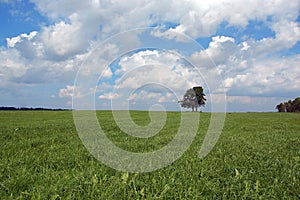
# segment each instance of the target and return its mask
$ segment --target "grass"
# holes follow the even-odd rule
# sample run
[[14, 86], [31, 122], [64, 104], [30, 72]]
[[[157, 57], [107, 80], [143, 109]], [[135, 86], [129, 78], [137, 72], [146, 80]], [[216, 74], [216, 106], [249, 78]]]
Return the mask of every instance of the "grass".
[[[71, 111], [0, 111], [0, 139], [1, 143], [0, 160], [0, 199], [7, 199], [300, 199], [300, 115], [293, 113], [228, 113], [222, 134], [217, 144], [210, 154], [201, 160], [197, 157], [209, 123], [210, 113], [201, 113], [200, 127], [195, 139], [190, 147], [179, 160], [167, 167], [150, 173], [127, 173], [114, 170], [101, 163], [89, 154], [78, 137], [74, 124]], [[99, 111], [97, 115], [100, 123], [110, 139], [116, 144], [124, 149], [137, 152], [145, 152], [157, 150], [165, 145], [174, 137], [180, 118], [179, 113], [169, 111], [167, 123], [161, 132], [150, 139], [139, 139], [123, 134], [113, 120], [111, 112], [107, 111]], [[137, 124], [145, 125], [150, 122], [147, 112], [135, 111], [130, 114]]]

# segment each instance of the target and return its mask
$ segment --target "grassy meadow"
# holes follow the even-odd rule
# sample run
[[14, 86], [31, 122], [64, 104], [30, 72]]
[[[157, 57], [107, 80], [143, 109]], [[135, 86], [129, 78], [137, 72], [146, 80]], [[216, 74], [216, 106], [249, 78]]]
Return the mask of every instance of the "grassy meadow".
[[[185, 152], [181, 158], [169, 166], [150, 173], [131, 173], [121, 172], [110, 168], [95, 159], [85, 148], [77, 134], [71, 111], [0, 111], [0, 139], [1, 143], [0, 160], [0, 199], [300, 199], [300, 113], [227, 113], [225, 126], [218, 142], [208, 156], [201, 160], [197, 157], [209, 124], [210, 113], [200, 113], [200, 126], [196, 137], [189, 149]], [[116, 144], [126, 150], [136, 152], [147, 152], [159, 149], [171, 141], [178, 128], [180, 120], [180, 113], [174, 112], [167, 112], [167, 123], [160, 133], [148, 139], [134, 138], [123, 133], [114, 122], [111, 111], [96, 111], [99, 121], [107, 136]], [[143, 111], [132, 111], [131, 116], [138, 125], [145, 125], [149, 123], [148, 113]]]

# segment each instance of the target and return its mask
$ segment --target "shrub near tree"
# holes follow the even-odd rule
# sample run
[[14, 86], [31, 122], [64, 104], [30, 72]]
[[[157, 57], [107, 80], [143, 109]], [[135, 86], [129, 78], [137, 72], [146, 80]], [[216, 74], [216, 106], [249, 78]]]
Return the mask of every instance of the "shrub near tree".
[[290, 100], [286, 102], [283, 102], [277, 105], [276, 108], [278, 111], [279, 112], [300, 112], [300, 97], [297, 98], [293, 100], [294, 101]]

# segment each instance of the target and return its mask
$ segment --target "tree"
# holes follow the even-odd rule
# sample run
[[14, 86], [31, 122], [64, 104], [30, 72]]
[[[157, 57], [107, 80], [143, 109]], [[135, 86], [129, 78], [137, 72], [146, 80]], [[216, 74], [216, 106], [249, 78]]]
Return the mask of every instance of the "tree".
[[295, 100], [293, 100], [292, 104], [294, 112], [300, 112], [300, 97], [296, 98]]
[[199, 87], [193, 87], [193, 89], [196, 95], [198, 105], [201, 106], [203, 105], [204, 107], [206, 99], [205, 96], [203, 89], [201, 86], [197, 86]]
[[295, 98], [292, 102], [292, 100], [290, 100], [286, 102], [281, 103], [276, 106], [276, 109], [278, 109], [278, 112], [300, 112], [300, 97], [297, 97], [299, 98]]
[[286, 107], [284, 103], [281, 103], [277, 105], [276, 108], [277, 110], [278, 108], [278, 112], [285, 112], [286, 111]]
[[286, 111], [289, 112], [293, 112], [293, 110], [292, 101], [290, 100], [287, 102], [285, 102]]
[[198, 107], [206, 105], [205, 104], [205, 100], [206, 102], [204, 91], [203, 93], [203, 89], [200, 85], [199, 87], [195, 87], [188, 89], [184, 95], [182, 100], [180, 101], [179, 102], [183, 108], [191, 108], [193, 112], [196, 111], [198, 111]]

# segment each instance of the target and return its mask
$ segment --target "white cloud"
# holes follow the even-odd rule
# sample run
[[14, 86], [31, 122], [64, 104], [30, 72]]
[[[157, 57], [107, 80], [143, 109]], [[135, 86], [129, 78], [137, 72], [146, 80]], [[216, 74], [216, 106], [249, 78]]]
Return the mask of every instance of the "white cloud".
[[[109, 63], [125, 49], [132, 49], [140, 44], [140, 38], [145, 37], [142, 33], [138, 31], [134, 34], [126, 33], [122, 39], [123, 45], [109, 44], [101, 49], [105, 58], [99, 58], [92, 53], [100, 42], [117, 33], [135, 28], [157, 25], [158, 27], [151, 32], [153, 36], [184, 41], [185, 38], [176, 33], [186, 34], [195, 39], [202, 37], [213, 37], [207, 49], [192, 53], [190, 58], [199, 68], [206, 67], [216, 69], [224, 79], [224, 83], [230, 95], [237, 96], [248, 94], [276, 96], [281, 93], [288, 95], [299, 93], [299, 54], [283, 57], [279, 54], [283, 50], [287, 50], [299, 42], [300, 34], [299, 24], [296, 20], [299, 14], [299, 1], [274, 0], [270, 1], [250, 0], [241, 1], [235, 0], [209, 0], [201, 1], [193, 0], [183, 3], [175, 0], [149, 1], [145, 0], [115, 1], [100, 1], [94, 0], [84, 1], [76, 0], [71, 3], [67, 0], [52, 1], [48, 0], [40, 1], [32, 0], [37, 10], [49, 20], [48, 24], [41, 25], [41, 30], [23, 34], [5, 39], [8, 47], [0, 49], [0, 86], [2, 90], [11, 90], [7, 86], [15, 85], [16, 88], [25, 84], [58, 83], [68, 85], [59, 91], [59, 97], [71, 97], [71, 84], [74, 80], [77, 71], [87, 57], [90, 68], [86, 72], [87, 78], [97, 70], [102, 71], [103, 78], [111, 79], [116, 77], [120, 78], [116, 82], [122, 89], [135, 89], [150, 81], [170, 87], [176, 91], [183, 90], [196, 84], [203, 84], [203, 79], [181, 63], [179, 58], [175, 53], [152, 50], [141, 51], [132, 55], [123, 56], [119, 63], [121, 67], [116, 72], [109, 68], [105, 69]], [[274, 36], [267, 36], [261, 39], [252, 38], [245, 35], [241, 41], [232, 36], [216, 34], [221, 25], [231, 26], [242, 31], [251, 21], [258, 21], [274, 32]], [[112, 85], [103, 89], [108, 95]], [[212, 64], [210, 58], [215, 62], [216, 68]], [[162, 102], [165, 97], [160, 97]]]
[[13, 49], [11, 50], [0, 50], [0, 67], [0, 72], [5, 78], [7, 80], [11, 79], [13, 77], [19, 77], [25, 74], [26, 71], [28, 67], [25, 62], [22, 58], [20, 58], [19, 52]]
[[75, 13], [70, 16], [70, 24], [63, 21], [58, 22], [53, 25], [43, 28], [40, 35], [40, 41], [43, 45], [45, 53], [45, 56], [50, 57], [52, 59], [56, 57], [61, 58], [67, 58], [71, 56], [85, 52], [89, 45], [89, 40], [87, 36], [88, 31], [82, 30], [82, 23], [78, 20], [79, 16]]
[[180, 58], [175, 54], [171, 52], [162, 51], [154, 50], [146, 50], [135, 53], [130, 56], [123, 56], [119, 63], [120, 68], [116, 73], [123, 75], [115, 81], [118, 88], [136, 89], [150, 83], [160, 84], [166, 87], [176, 91], [180, 91], [198, 84], [202, 81], [198, 74], [192, 70], [191, 66], [187, 66], [181, 63]]
[[285, 96], [289, 94], [294, 94], [299, 93], [300, 77], [300, 69], [299, 67], [300, 59], [299, 55], [285, 58], [265, 58], [258, 60], [252, 60], [252, 65], [245, 69], [241, 71], [226, 73], [224, 70], [224, 81], [225, 87], [228, 87], [228, 92], [235, 94], [251, 95], [270, 96]]
[[108, 68], [105, 70], [104, 71], [102, 74], [103, 77], [107, 78], [111, 78], [113, 74], [110, 68]]
[[82, 97], [82, 95], [78, 89], [75, 88], [77, 87], [68, 85], [66, 87], [59, 90], [59, 97], [63, 98], [70, 97], [78, 98]]
[[163, 96], [159, 98], [158, 101], [160, 103], [162, 103], [166, 101], [166, 97], [164, 96]]
[[136, 68], [146, 66], [144, 65], [159, 64], [169, 66], [171, 66], [177, 63], [180, 58], [175, 54], [172, 52], [161, 51], [155, 50], [147, 50], [143, 51], [140, 51], [130, 56], [126, 56], [122, 57], [119, 63], [121, 67], [120, 69], [115, 72], [118, 73], [122, 73], [127, 72]]
[[226, 0], [222, 1], [216, 0], [209, 0], [205, 1], [190, 1], [180, 5], [172, 6], [172, 2], [170, 2], [170, 12], [166, 11], [165, 16], [169, 16], [169, 12], [176, 13], [171, 21], [179, 23], [175, 28], [173, 27], [166, 31], [166, 36], [169, 30], [175, 30], [180, 33], [184, 33], [193, 37], [194, 38], [211, 36], [216, 32], [220, 24], [224, 22], [228, 22], [228, 26], [246, 27], [246, 26], [250, 20], [257, 20], [266, 21], [268, 17], [273, 16], [274, 22], [284, 19], [290, 20], [294, 20], [297, 18], [299, 6], [299, 2], [295, 1], [287, 3], [283, 0], [265, 1], [260, 1], [258, 0], [254, 1], [248, 0], [244, 1], [234, 0]]
[[167, 92], [168, 93], [161, 91], [163, 92], [153, 92], [146, 90], [139, 90], [141, 91], [137, 91], [129, 96], [128, 101], [132, 101], [131, 103], [135, 104], [137, 102], [143, 102], [146, 104], [162, 103], [169, 102], [173, 102], [173, 103], [178, 101], [175, 95], [171, 93]]
[[25, 33], [21, 34], [20, 35], [15, 37], [9, 38], [6, 39], [7, 45], [9, 47], [15, 47], [16, 44], [21, 42], [25, 40], [30, 40], [34, 38], [37, 34], [39, 32], [35, 31], [33, 31], [28, 34]]
[[250, 20], [260, 20], [265, 21], [270, 15], [277, 21], [284, 19], [290, 20], [297, 18], [299, 6], [299, 1], [294, 1], [288, 2], [281, 0], [266, 1], [254, 0], [247, 0], [243, 1], [235, 0], [226, 0], [222, 1], [216, 0], [196, 1], [188, 1], [184, 3], [174, 0], [163, 0], [159, 2], [143, 0], [136, 0], [126, 1], [118, 0], [113, 2], [109, 1], [97, 1], [93, 0], [84, 2], [77, 0], [70, 3], [67, 1], [52, 1], [48, 0], [40, 1], [34, 0], [40, 12], [52, 18], [53, 20], [63, 18], [69, 18], [72, 14], [76, 13], [81, 17], [81, 21], [86, 24], [91, 21], [99, 26], [101, 25], [103, 33], [115, 33], [132, 28], [148, 26], [152, 24], [160, 24], [164, 25], [164, 22], [172, 22], [178, 25], [169, 29], [181, 32], [196, 38], [210, 36], [214, 34], [222, 22], [227, 21], [230, 26], [234, 26], [245, 27]]
[[252, 57], [258, 57], [267, 56], [274, 53], [291, 48], [292, 47], [299, 41], [300, 36], [300, 32], [299, 23], [293, 22], [294, 21], [281, 20], [283, 21], [275, 22], [270, 26], [275, 32], [276, 33], [275, 38], [271, 37], [266, 37], [260, 40], [256, 41], [252, 39], [248, 40], [247, 42], [247, 46], [251, 46], [251, 48], [246, 49], [250, 51]]
[[245, 75], [241, 75], [239, 74], [234, 77], [236, 78], [228, 78], [224, 80], [224, 85], [226, 88], [230, 88], [231, 87], [235, 84], [241, 84], [245, 81], [247, 76]]
[[196, 78], [197, 77], [193, 77], [193, 79], [190, 79], [189, 76], [192, 77], [192, 73], [188, 76], [182, 75], [173, 71], [169, 68], [165, 66], [155, 66], [151, 66], [141, 67], [129, 72], [127, 76], [120, 78], [122, 79], [117, 79], [116, 83], [116, 87], [120, 89], [125, 88], [130, 89], [134, 89], [139, 88], [147, 84], [160, 84], [168, 88], [170, 88], [174, 90], [181, 90], [184, 88], [192, 86]]
[[241, 49], [241, 51], [247, 51], [251, 46], [246, 42], [242, 42], [242, 46], [243, 46]]
[[106, 93], [104, 94], [99, 96], [98, 98], [101, 99], [105, 99], [112, 100], [117, 99], [122, 95], [120, 95], [116, 93]]
[[234, 38], [223, 36], [215, 36], [209, 44], [208, 48], [199, 52], [194, 53], [191, 57], [191, 59], [194, 63], [199, 64], [196, 66], [201, 67], [213, 67], [212, 63], [216, 65], [224, 64], [229, 58], [231, 56], [235, 53], [237, 46], [236, 46]]
[[171, 28], [165, 31], [163, 31], [161, 27], [157, 28], [156, 28], [150, 33], [154, 36], [160, 38], [166, 38], [170, 40], [175, 39], [177, 41], [182, 42], [186, 42], [188, 37], [185, 33], [185, 29], [181, 26], [177, 26], [176, 28]]

